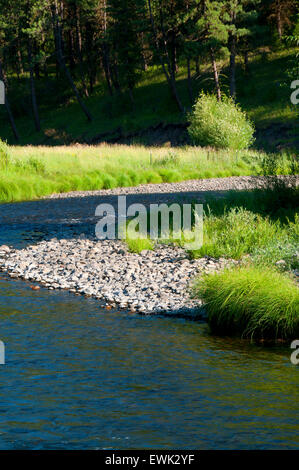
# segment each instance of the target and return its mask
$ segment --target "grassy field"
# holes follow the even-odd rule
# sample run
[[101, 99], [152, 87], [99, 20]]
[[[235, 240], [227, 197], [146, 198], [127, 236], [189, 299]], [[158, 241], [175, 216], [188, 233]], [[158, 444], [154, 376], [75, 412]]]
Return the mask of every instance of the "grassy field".
[[[247, 175], [257, 175], [263, 173], [263, 163], [269, 157], [264, 153], [250, 150], [236, 151], [221, 150], [217, 151], [208, 148], [190, 147], [183, 147], [170, 149], [153, 147], [117, 145], [113, 146], [103, 144], [99, 146], [88, 146], [36, 147], [32, 146], [18, 147], [2, 145], [0, 149], [0, 202], [28, 200], [48, 195], [54, 192], [65, 192], [73, 190], [93, 190], [135, 185], [143, 183], [150, 183], [173, 182], [199, 178], [221, 177]], [[289, 174], [292, 158], [288, 153], [275, 158], [279, 161], [278, 172]]]
[[[140, 131], [159, 123], [178, 123], [187, 121], [187, 115], [180, 114], [172, 100], [163, 74], [159, 67], [152, 67], [144, 73], [134, 93], [135, 105], [133, 109], [128, 95], [110, 97], [103, 82], [99, 81], [94, 93], [86, 102], [94, 118], [92, 122], [88, 123], [63, 80], [57, 82], [55, 76], [50, 74], [48, 78], [42, 79], [37, 83], [37, 94], [42, 124], [42, 131], [38, 133], [34, 130], [28, 84], [28, 77], [24, 76], [19, 80], [11, 78], [10, 88], [15, 91], [10, 99], [21, 138], [21, 144], [46, 145], [56, 145], [69, 144], [80, 141], [90, 143], [93, 138], [100, 134], [111, 133], [111, 139], [120, 127], [123, 136]], [[237, 76], [237, 100], [258, 128], [256, 147], [274, 151], [276, 147], [295, 148], [298, 144], [298, 126], [296, 118], [296, 108], [290, 104], [290, 89], [285, 74], [286, 69], [297, 51], [293, 49], [269, 53], [264, 51], [250, 57], [248, 75], [244, 72], [242, 64], [238, 63]], [[193, 96], [197, 97], [201, 90], [212, 91], [213, 86], [211, 65], [204, 62], [201, 66], [201, 74], [193, 79]], [[178, 73], [178, 90], [186, 111], [190, 110], [192, 106], [188, 96], [185, 64], [181, 64]], [[14, 143], [4, 107], [0, 108], [0, 137], [10, 143]], [[228, 90], [226, 63], [222, 65], [221, 81], [224, 93]], [[145, 137], [135, 137], [140, 142], [148, 139], [153, 144], [151, 136]], [[98, 139], [105, 140], [105, 136]]]

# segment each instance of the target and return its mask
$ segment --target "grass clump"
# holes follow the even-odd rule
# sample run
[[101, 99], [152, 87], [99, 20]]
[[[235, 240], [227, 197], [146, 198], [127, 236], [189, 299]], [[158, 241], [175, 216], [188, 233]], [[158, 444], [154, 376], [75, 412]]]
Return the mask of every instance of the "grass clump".
[[288, 339], [299, 338], [299, 290], [292, 279], [286, 275], [278, 272], [272, 268], [250, 267], [238, 267], [219, 273], [207, 275], [196, 281], [194, 288], [195, 295], [203, 299], [206, 305], [208, 316], [208, 322], [212, 333], [220, 335], [227, 335], [255, 339]]
[[[289, 235], [287, 229], [278, 221], [272, 221], [267, 217], [256, 214], [241, 207], [237, 207], [229, 210], [226, 209], [222, 215], [215, 215], [211, 212], [205, 215], [204, 223], [203, 246], [199, 249], [192, 252], [192, 256], [196, 258], [204, 256], [223, 257], [238, 259], [245, 255], [255, 253], [256, 250], [266, 247], [274, 242], [277, 243], [285, 243]], [[298, 218], [295, 225], [299, 224]], [[294, 236], [297, 234], [295, 230]]]
[[152, 250], [154, 249], [154, 245], [153, 241], [148, 238], [135, 238], [137, 239], [132, 238], [128, 235], [126, 239], [126, 243], [128, 247], [130, 252], [136, 253], [140, 253], [144, 250]]
[[191, 124], [188, 129], [191, 138], [194, 144], [204, 146], [209, 146], [217, 148], [241, 150], [249, 147], [253, 142], [254, 126], [248, 119], [246, 115], [232, 99], [224, 96], [222, 101], [217, 101], [216, 96], [202, 93], [194, 106], [194, 110], [190, 117]]
[[0, 169], [6, 169], [10, 163], [11, 159], [9, 147], [6, 143], [0, 139]]

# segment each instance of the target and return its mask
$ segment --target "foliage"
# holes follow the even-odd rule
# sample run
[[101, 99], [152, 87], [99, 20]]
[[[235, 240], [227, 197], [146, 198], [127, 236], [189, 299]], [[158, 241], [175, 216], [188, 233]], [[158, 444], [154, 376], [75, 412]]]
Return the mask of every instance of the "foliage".
[[130, 252], [139, 253], [140, 253], [144, 250], [153, 250], [154, 246], [154, 244], [150, 239], [146, 238], [140, 238], [134, 239], [129, 236], [126, 238], [126, 242]]
[[193, 112], [190, 117], [191, 124], [188, 130], [194, 144], [205, 146], [211, 146], [217, 148], [243, 149], [249, 147], [253, 142], [254, 127], [239, 106], [234, 103], [232, 99], [225, 97], [221, 101], [217, 101], [216, 96], [202, 93], [194, 106]]

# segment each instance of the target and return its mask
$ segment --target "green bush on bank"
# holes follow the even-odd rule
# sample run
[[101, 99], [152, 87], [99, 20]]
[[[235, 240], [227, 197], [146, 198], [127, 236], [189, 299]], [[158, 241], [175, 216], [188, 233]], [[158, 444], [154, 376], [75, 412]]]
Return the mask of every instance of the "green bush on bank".
[[202, 93], [194, 106], [194, 110], [190, 117], [191, 124], [188, 129], [190, 137], [195, 145], [206, 146], [211, 146], [217, 148], [223, 148], [239, 150], [248, 148], [253, 142], [254, 126], [248, 119], [246, 115], [232, 99], [225, 96], [218, 102], [216, 96]]
[[212, 333], [220, 335], [227, 335], [255, 339], [291, 339], [299, 337], [299, 289], [291, 278], [270, 268], [250, 267], [239, 267], [219, 273], [206, 275], [202, 279], [198, 279], [194, 286], [195, 295], [201, 298], [205, 302], [208, 315], [208, 322]]

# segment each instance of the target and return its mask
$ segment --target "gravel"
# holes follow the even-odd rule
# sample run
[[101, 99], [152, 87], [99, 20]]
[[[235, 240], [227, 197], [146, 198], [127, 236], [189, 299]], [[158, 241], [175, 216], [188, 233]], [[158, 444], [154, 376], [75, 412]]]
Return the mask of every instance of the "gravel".
[[152, 251], [144, 251], [138, 254], [128, 252], [126, 245], [119, 241], [95, 241], [87, 239], [52, 239], [17, 251], [6, 246], [0, 246], [0, 269], [13, 277], [18, 277], [30, 281], [36, 281], [48, 289], [63, 289], [75, 293], [97, 298], [107, 305], [116, 306], [134, 312], [148, 314], [159, 313], [168, 314], [196, 315], [201, 305], [199, 300], [192, 299], [190, 292], [190, 286], [195, 276], [199, 273], [215, 271], [224, 268], [227, 264], [236, 262], [221, 259], [217, 260], [207, 257], [195, 260], [189, 259], [185, 251], [177, 246], [159, 245]]
[[[98, 191], [75, 191], [70, 193], [54, 194], [45, 200], [7, 204], [3, 205], [0, 217], [3, 244], [13, 242], [14, 248], [4, 245], [0, 246], [0, 269], [11, 276], [37, 282], [49, 289], [64, 289], [76, 294], [81, 294], [99, 299], [101, 303], [143, 313], [161, 313], [194, 315], [200, 306], [200, 301], [191, 298], [190, 287], [196, 274], [220, 270], [226, 266], [238, 262], [206, 257], [191, 261], [184, 250], [176, 246], [160, 245], [153, 251], [148, 251], [137, 254], [128, 252], [126, 245], [119, 241], [105, 241], [93, 240], [95, 223], [98, 219], [94, 216], [96, 206], [100, 203], [107, 202], [116, 204], [118, 195], [128, 195], [128, 204], [138, 202], [147, 205], [154, 202], [172, 202], [187, 197], [202, 201], [206, 192], [213, 191], [217, 194], [223, 191], [249, 189], [263, 186], [266, 178], [254, 176], [239, 177], [193, 180], [176, 183], [152, 184]], [[34, 236], [43, 236], [43, 242], [23, 247], [25, 242]]]
[[[50, 196], [47, 196], [47, 199], [78, 197], [114, 195], [144, 194], [155, 193], [172, 193], [185, 192], [183, 193], [202, 191], [217, 191], [240, 190], [245, 190], [265, 187], [267, 181], [273, 177], [257, 176], [234, 176], [236, 177], [215, 178], [205, 179], [187, 180], [182, 182], [174, 183], [148, 184], [144, 184], [134, 187], [123, 187], [111, 189], [107, 189], [88, 191], [74, 191], [63, 193], [55, 193]], [[280, 176], [279, 179], [287, 179], [291, 177]], [[299, 175], [297, 178], [297, 184], [299, 181]]]

